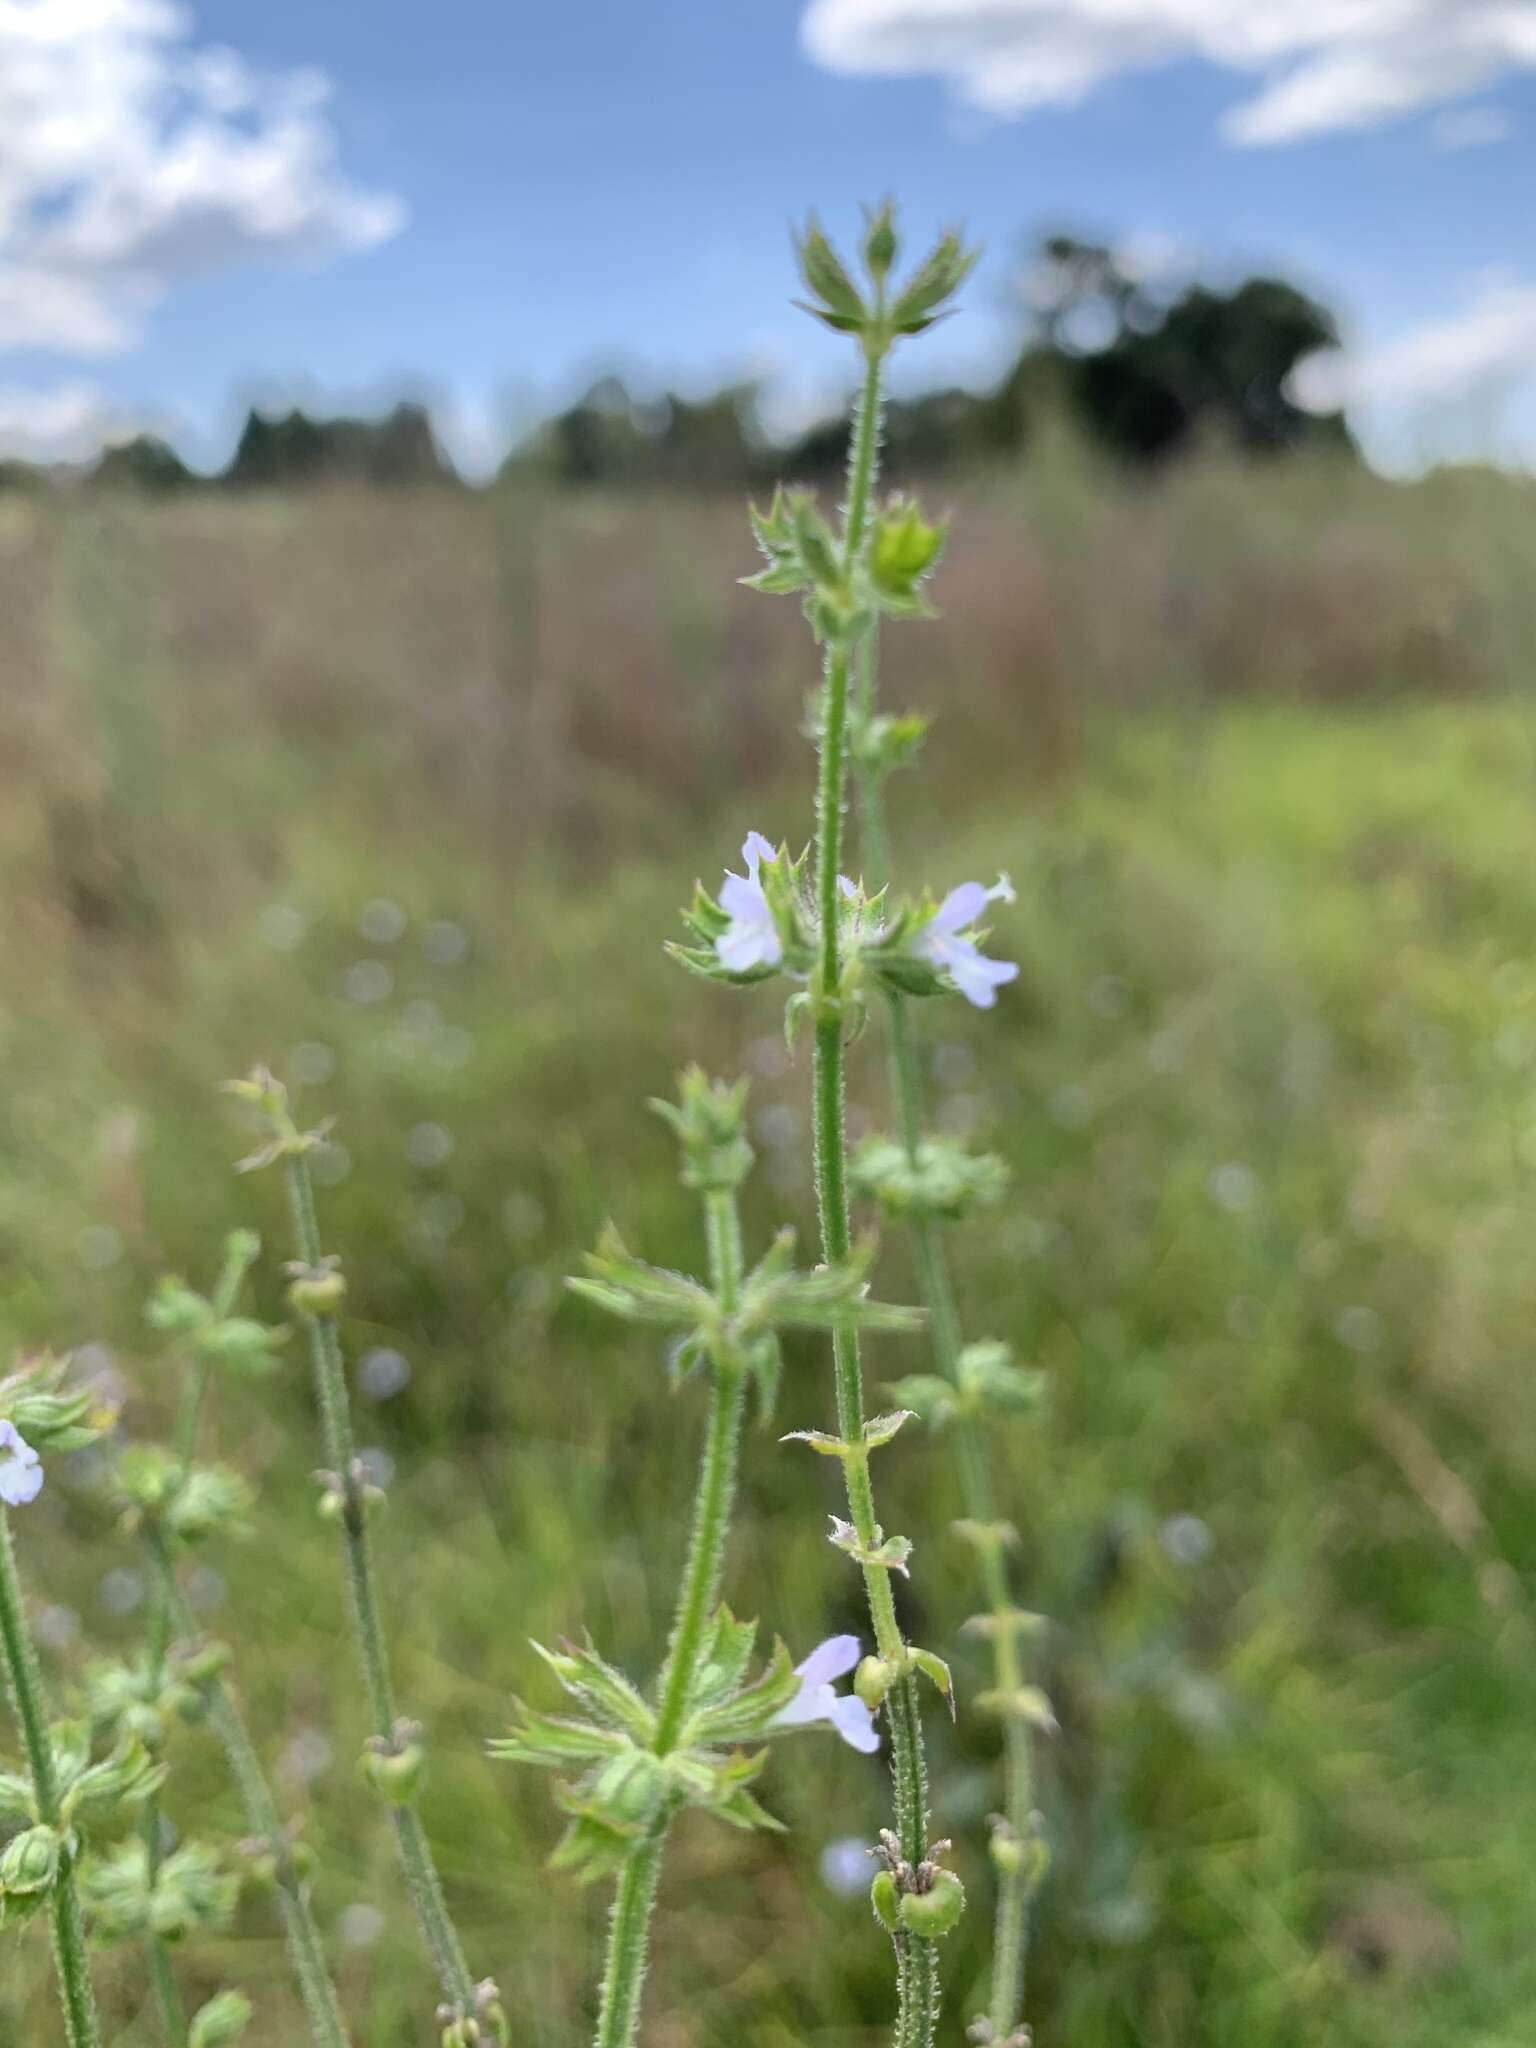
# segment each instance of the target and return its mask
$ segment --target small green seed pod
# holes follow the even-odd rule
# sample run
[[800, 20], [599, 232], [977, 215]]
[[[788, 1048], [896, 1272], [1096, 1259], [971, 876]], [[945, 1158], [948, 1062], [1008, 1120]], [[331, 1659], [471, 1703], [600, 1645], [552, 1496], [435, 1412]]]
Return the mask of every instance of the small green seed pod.
[[855, 1671], [854, 1692], [872, 1714], [877, 1712], [895, 1681], [896, 1673], [894, 1666], [885, 1659], [872, 1655], [864, 1657]]
[[296, 1312], [311, 1317], [333, 1316], [340, 1312], [347, 1290], [346, 1278], [338, 1267], [316, 1269], [299, 1275], [292, 1280], [287, 1292], [288, 1301]]
[[380, 1744], [365, 1749], [360, 1760], [361, 1770], [371, 1787], [391, 1806], [402, 1807], [413, 1804], [419, 1792], [425, 1772], [426, 1753], [419, 1743], [408, 1742], [398, 1749]]
[[953, 1872], [942, 1870], [936, 1873], [930, 1889], [925, 1892], [909, 1892], [902, 1895], [899, 1904], [900, 1920], [908, 1931], [927, 1939], [939, 1938], [950, 1932], [959, 1921], [965, 1906], [964, 1886]]
[[898, 1890], [895, 1879], [890, 1871], [882, 1869], [875, 1876], [872, 1882], [870, 1895], [872, 1908], [876, 1919], [890, 1932], [896, 1932], [900, 1924]]

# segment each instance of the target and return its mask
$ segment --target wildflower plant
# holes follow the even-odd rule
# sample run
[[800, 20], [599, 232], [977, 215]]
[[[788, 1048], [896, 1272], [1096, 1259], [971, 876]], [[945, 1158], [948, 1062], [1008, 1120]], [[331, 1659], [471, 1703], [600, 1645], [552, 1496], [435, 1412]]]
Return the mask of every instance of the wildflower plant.
[[[895, 1134], [869, 1136], [851, 1162], [851, 1183], [889, 1223], [908, 1231], [936, 1370], [896, 1381], [890, 1393], [952, 1448], [965, 1515], [955, 1531], [973, 1553], [982, 1608], [966, 1625], [991, 1651], [992, 1679], [975, 1704], [1002, 1723], [1004, 1792], [989, 1842], [996, 1892], [990, 1997], [970, 2031], [977, 2042], [1027, 2048], [1024, 1995], [1031, 1903], [1048, 1866], [1048, 1851], [1034, 1799], [1033, 1742], [1057, 1731], [1047, 1695], [1025, 1680], [1025, 1648], [1044, 1623], [1014, 1600], [1008, 1557], [1017, 1535], [1000, 1513], [988, 1453], [997, 1425], [1036, 1410], [1044, 1394], [1044, 1376], [1017, 1363], [1009, 1346], [995, 1339], [966, 1342], [949, 1266], [944, 1229], [1003, 1196], [1008, 1176], [1001, 1162], [926, 1129], [914, 998], [934, 992], [918, 979], [888, 973], [881, 978]], [[890, 776], [914, 761], [929, 725], [926, 716], [883, 711], [878, 690], [880, 616], [872, 611], [859, 635], [849, 737], [860, 860], [867, 887], [886, 892], [894, 885], [885, 791]], [[915, 946], [937, 975], [977, 1009], [989, 1010], [1019, 969], [982, 952], [982, 921], [990, 904], [1011, 905], [1016, 898], [1006, 875], [989, 887], [970, 880], [952, 888], [920, 923]], [[871, 557], [896, 544], [890, 512], [871, 543]], [[908, 535], [922, 530], [918, 514], [909, 509], [898, 521]], [[908, 539], [908, 559], [917, 563], [922, 550]]]
[[682, 1075], [677, 1102], [653, 1103], [679, 1140], [682, 1180], [701, 1200], [707, 1271], [702, 1279], [655, 1267], [631, 1255], [611, 1226], [570, 1286], [577, 1295], [622, 1319], [671, 1331], [673, 1374], [706, 1379], [708, 1403], [690, 1539], [665, 1660], [653, 1684], [639, 1688], [586, 1644], [540, 1653], [581, 1712], [557, 1717], [521, 1706], [512, 1735], [492, 1746], [493, 1755], [556, 1772], [556, 1799], [569, 1821], [554, 1861], [588, 1877], [614, 1875], [616, 1886], [596, 2036], [600, 2048], [626, 2048], [635, 2038], [663, 1851], [672, 1821], [688, 1805], [744, 1830], [779, 1827], [753, 1789], [768, 1759], [768, 1742], [804, 1726], [828, 1725], [859, 1750], [878, 1747], [868, 1707], [855, 1695], [837, 1696], [831, 1680], [846, 1675], [860, 1658], [857, 1638], [833, 1638], [796, 1666], [781, 1641], [761, 1670], [751, 1669], [758, 1624], [737, 1620], [719, 1600], [749, 1387], [764, 1421], [771, 1415], [780, 1377], [780, 1333], [788, 1329], [906, 1328], [918, 1320], [910, 1311], [869, 1300], [870, 1248], [808, 1270], [795, 1268], [793, 1233], [781, 1231], [750, 1270], [743, 1251], [738, 1192], [754, 1161], [745, 1130], [746, 1085], [712, 1081], [695, 1067]]
[[[211, 1391], [222, 1375], [261, 1377], [277, 1368], [289, 1332], [236, 1312], [242, 1287], [261, 1250], [254, 1232], [232, 1231], [214, 1287], [206, 1298], [177, 1277], [163, 1277], [145, 1312], [148, 1323], [168, 1340], [163, 1369], [170, 1378], [175, 1420], [171, 1445], [131, 1444], [117, 1458], [112, 1484], [122, 1530], [143, 1547], [148, 1570], [147, 1630], [143, 1651], [130, 1661], [98, 1662], [87, 1676], [86, 1709], [92, 1725], [102, 1732], [131, 1731], [158, 1758], [181, 1723], [208, 1722], [221, 1743], [252, 1831], [250, 1866], [268, 1871], [280, 1903], [291, 1962], [317, 2048], [346, 2048], [347, 2034], [309, 1904], [307, 1871], [278, 1815], [257, 1754], [225, 1677], [229, 1651], [197, 1633], [179, 1589], [177, 1571], [182, 1557], [213, 1542], [246, 1534], [255, 1499], [246, 1480], [228, 1467], [197, 1462]], [[187, 2019], [171, 1953], [190, 1933], [221, 1929], [234, 1911], [241, 1880], [221, 1851], [192, 1839], [169, 1848], [158, 1794], [145, 1802], [138, 1838], [85, 1870], [83, 1888], [92, 1934], [99, 1941], [141, 1939], [167, 2048], [208, 2048], [237, 2039], [252, 2013], [243, 1992], [221, 1991]]]
[[384, 1499], [356, 1451], [340, 1328], [347, 1283], [339, 1258], [323, 1251], [309, 1161], [329, 1126], [301, 1131], [292, 1119], [286, 1087], [260, 1066], [227, 1088], [258, 1120], [262, 1143], [239, 1164], [247, 1172], [279, 1163], [283, 1169], [295, 1254], [288, 1266], [290, 1304], [307, 1330], [325, 1465], [318, 1473], [320, 1515], [339, 1529], [350, 1613], [373, 1729], [359, 1762], [364, 1776], [389, 1812], [405, 1882], [443, 1995], [437, 2011], [443, 2048], [477, 2048], [477, 2044], [509, 2041], [508, 2023], [494, 1982], [474, 1979], [446, 1899], [418, 1806], [426, 1768], [423, 1728], [398, 1710], [368, 1521]]
[[[1020, 969], [989, 951], [988, 916], [1015, 900], [1006, 876], [901, 895], [890, 872], [885, 780], [919, 752], [927, 721], [878, 705], [880, 623], [924, 619], [947, 534], [910, 496], [876, 496], [885, 372], [893, 348], [943, 317], [975, 259], [951, 233], [900, 283], [890, 206], [867, 216], [858, 282], [813, 219], [796, 246], [808, 312], [856, 344], [862, 367], [841, 516], [830, 521], [807, 491], [781, 488], [751, 522], [766, 566], [748, 581], [763, 594], [797, 597], [821, 656], [813, 837], [802, 851], [753, 829], [716, 893], [697, 887], [672, 955], [698, 976], [736, 989], [783, 981], [789, 1046], [808, 1045], [819, 1255], [807, 1260], [786, 1228], [747, 1255], [741, 1192], [753, 1164], [745, 1085], [686, 1070], [675, 1100], [652, 1104], [677, 1140], [682, 1183], [698, 1198], [702, 1272], [654, 1265], [609, 1223], [569, 1289], [590, 1308], [665, 1335], [673, 1389], [704, 1405], [690, 1530], [665, 1651], [652, 1675], [630, 1676], [589, 1639], [534, 1646], [539, 1697], [519, 1701], [492, 1757], [547, 1773], [564, 1826], [553, 1864], [613, 1890], [594, 2037], [598, 2048], [631, 2048], [639, 2033], [655, 1906], [673, 1824], [690, 1808], [743, 1832], [776, 1830], [769, 1765], [775, 1742], [819, 1730], [889, 1764], [893, 1808], [871, 1847], [870, 1909], [892, 1944], [895, 2048], [935, 2048], [942, 1944], [967, 1907], [964, 1887], [931, 1823], [925, 1710], [958, 1710], [950, 1662], [906, 1633], [897, 1599], [916, 1546], [877, 1511], [874, 1455], [915, 1422], [953, 1447], [981, 1601], [970, 1628], [989, 1645], [993, 1676], [974, 1704], [1002, 1723], [1004, 1790], [990, 1845], [998, 1898], [990, 2000], [972, 2038], [1022, 2048], [1027, 1921], [1045, 1863], [1031, 1746], [1055, 1721], [1024, 1660], [1037, 1619], [1016, 1606], [987, 1450], [996, 1423], [1035, 1407], [1042, 1384], [997, 1338], [966, 1342], [946, 1261], [945, 1228], [1003, 1192], [1003, 1167], [926, 1129], [912, 1003], [956, 996], [987, 1012]], [[244, 1475], [199, 1457], [211, 1392], [220, 1377], [274, 1371], [291, 1333], [240, 1312], [240, 1295], [261, 1247], [252, 1232], [235, 1231], [207, 1295], [172, 1277], [158, 1285], [147, 1318], [166, 1341], [175, 1419], [170, 1443], [120, 1447], [110, 1469], [121, 1530], [142, 1548], [151, 1587], [142, 1646], [88, 1671], [80, 1719], [52, 1722], [25, 1615], [9, 1519], [33, 1511], [55, 1455], [97, 1442], [112, 1421], [48, 1358], [0, 1381], [0, 1648], [23, 1750], [19, 1768], [0, 1768], [0, 1925], [47, 1913], [69, 2048], [101, 2048], [87, 1944], [140, 1943], [166, 2048], [216, 2048], [236, 2040], [252, 2015], [245, 1995], [227, 1988], [188, 2015], [173, 1961], [178, 1944], [230, 1920], [242, 1880], [220, 1847], [167, 1829], [167, 1759], [180, 1724], [203, 1721], [219, 1741], [250, 1827], [246, 1876], [275, 1893], [314, 2048], [352, 2048], [310, 1901], [310, 1861], [296, 1826], [281, 1817], [229, 1675], [229, 1652], [199, 1635], [181, 1586], [182, 1560], [245, 1529], [257, 1507]], [[335, 1529], [371, 1730], [358, 1764], [387, 1813], [426, 1955], [439, 1979], [439, 2048], [507, 2048], [513, 2031], [495, 1982], [472, 1975], [422, 1820], [428, 1740], [397, 1699], [371, 1524], [384, 1494], [356, 1450], [342, 1337], [348, 1276], [322, 1238], [309, 1162], [329, 1127], [299, 1128], [284, 1085], [261, 1066], [228, 1087], [260, 1130], [242, 1169], [280, 1168], [292, 1229], [287, 1300], [308, 1344], [322, 1454], [317, 1509]], [[843, 1497], [827, 1538], [860, 1574], [868, 1627], [809, 1645], [793, 1623], [769, 1643], [723, 1599], [746, 1419], [773, 1420], [781, 1391], [783, 1337], [793, 1330], [828, 1340], [833, 1401], [782, 1438], [839, 1468]], [[896, 1131], [850, 1149], [843, 1114], [847, 1047], [876, 1018], [887, 1029]], [[910, 1235], [922, 1306], [895, 1306], [871, 1294], [877, 1242], [852, 1227], [855, 1198]], [[885, 1413], [866, 1401], [864, 1340], [925, 1333], [934, 1369], [897, 1378]], [[850, 788], [857, 799], [858, 858], [846, 844]]]
[[[870, 696], [874, 641], [881, 619], [922, 619], [932, 613], [927, 588], [947, 537], [911, 497], [875, 498], [885, 369], [893, 347], [941, 318], [975, 261], [957, 235], [945, 235], [904, 284], [892, 283], [898, 237], [888, 204], [867, 218], [858, 284], [813, 219], [797, 246], [809, 313], [857, 343], [863, 365], [840, 526], [832, 527], [808, 491], [781, 489], [751, 523], [766, 566], [748, 582], [762, 593], [797, 596], [824, 659], [815, 725], [819, 765], [813, 844], [799, 857], [754, 831], [742, 847], [746, 875], [729, 874], [717, 896], [698, 888], [677, 957], [707, 978], [746, 985], [783, 972], [797, 983], [785, 1006], [789, 1039], [810, 1030], [816, 1194], [824, 1258], [833, 1269], [852, 1256], [851, 1196], [859, 1182], [846, 1140], [843, 1110], [845, 1049], [881, 1000], [900, 1018], [909, 999], [954, 993], [987, 1010], [1019, 968], [984, 952], [987, 906], [1013, 900], [1010, 884], [960, 883], [941, 897], [898, 898], [874, 861], [857, 881], [844, 871], [844, 818], [851, 775], [863, 786], [916, 754], [925, 722], [879, 715]], [[892, 1757], [896, 1824], [882, 1836], [873, 1905], [894, 1939], [900, 2048], [933, 2040], [939, 2012], [938, 1938], [953, 1925], [964, 1899], [929, 1837], [928, 1778], [917, 1679], [928, 1678], [953, 1708], [951, 1676], [943, 1659], [904, 1640], [891, 1579], [910, 1570], [911, 1540], [885, 1531], [876, 1516], [870, 1457], [917, 1408], [867, 1419], [858, 1325], [844, 1318], [832, 1333], [837, 1435], [795, 1434], [842, 1463], [849, 1516], [834, 1519], [831, 1540], [861, 1568], [876, 1648], [859, 1669], [858, 1694], [886, 1720]], [[863, 1157], [864, 1172], [896, 1197], [887, 1207], [902, 1221], [918, 1212], [957, 1213], [999, 1178], [993, 1163], [972, 1163], [932, 1141], [882, 1145]], [[973, 1358], [972, 1382], [994, 1385], [1007, 1366]], [[946, 1302], [929, 1287], [929, 1311], [943, 1317]]]
[[77, 1871], [87, 1834], [111, 1825], [150, 1796], [158, 1779], [143, 1745], [130, 1738], [106, 1758], [94, 1759], [88, 1733], [79, 1723], [53, 1721], [28, 1626], [11, 1527], [11, 1515], [30, 1511], [44, 1487], [49, 1458], [96, 1443], [112, 1420], [87, 1393], [68, 1386], [65, 1363], [43, 1358], [0, 1382], [0, 1652], [23, 1753], [20, 1768], [0, 1768], [0, 1825], [9, 1831], [0, 1854], [0, 1929], [38, 1913], [47, 1913], [68, 2048], [98, 2048], [100, 2037]]

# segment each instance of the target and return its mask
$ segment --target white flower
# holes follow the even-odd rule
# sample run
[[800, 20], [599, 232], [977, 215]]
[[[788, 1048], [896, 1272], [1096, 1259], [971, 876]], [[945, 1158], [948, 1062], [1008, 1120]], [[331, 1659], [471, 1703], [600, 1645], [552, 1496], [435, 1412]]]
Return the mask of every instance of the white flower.
[[38, 1454], [25, 1440], [12, 1422], [0, 1418], [0, 1502], [13, 1507], [27, 1504], [36, 1499], [44, 1484], [44, 1475]]
[[722, 965], [732, 972], [743, 972], [760, 965], [775, 966], [782, 960], [783, 946], [758, 876], [761, 861], [775, 859], [775, 849], [761, 832], [749, 832], [741, 852], [747, 871], [746, 877], [727, 872], [718, 901], [730, 919], [730, 926], [715, 941], [715, 951]]
[[962, 995], [977, 1008], [990, 1008], [995, 1004], [997, 987], [1014, 980], [1019, 974], [1018, 963], [992, 960], [982, 954], [974, 941], [960, 935], [977, 922], [988, 902], [996, 900], [1012, 904], [1016, 895], [1007, 877], [1002, 875], [993, 887], [985, 890], [978, 882], [965, 882], [951, 890], [915, 939], [918, 951], [951, 977]]
[[775, 1729], [825, 1724], [832, 1726], [848, 1745], [866, 1754], [879, 1750], [879, 1740], [869, 1709], [855, 1694], [837, 1695], [831, 1682], [853, 1670], [860, 1660], [861, 1646], [858, 1637], [845, 1635], [823, 1640], [795, 1670], [802, 1683], [799, 1694], [774, 1718]]

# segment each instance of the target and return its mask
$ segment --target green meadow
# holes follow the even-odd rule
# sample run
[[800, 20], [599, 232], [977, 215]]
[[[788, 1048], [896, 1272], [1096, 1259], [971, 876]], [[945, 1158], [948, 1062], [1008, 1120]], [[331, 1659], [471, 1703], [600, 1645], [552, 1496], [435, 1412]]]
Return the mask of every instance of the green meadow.
[[[1012, 874], [1019, 900], [994, 926], [1023, 975], [990, 1016], [936, 1002], [922, 1012], [937, 1117], [1006, 1157], [1013, 1192], [952, 1239], [968, 1322], [1046, 1372], [1047, 1402], [993, 1444], [1028, 1603], [1050, 1619], [1032, 1654], [1061, 1722], [1039, 1789], [1054, 1858], [1039, 1912], [1029, 2003], [1042, 2048], [1523, 2048], [1536, 2034], [1530, 1733], [1536, 1714], [1536, 604], [1536, 495], [1474, 471], [1398, 487], [1348, 467], [1203, 464], [1132, 490], [1060, 447], [1021, 475], [961, 488], [937, 623], [891, 635], [888, 699], [935, 714], [924, 774], [892, 782], [899, 869], [912, 883]], [[754, 564], [738, 503], [509, 492], [0, 503], [0, 1338], [70, 1350], [121, 1399], [128, 1438], [164, 1427], [169, 1382], [143, 1303], [164, 1271], [206, 1285], [231, 1226], [262, 1230], [255, 1301], [280, 1321], [287, 1226], [274, 1177], [231, 1173], [249, 1138], [218, 1084], [262, 1058], [292, 1079], [302, 1119], [337, 1118], [320, 1185], [326, 1247], [345, 1256], [359, 1430], [390, 1490], [377, 1541], [404, 1698], [432, 1731], [426, 1819], [473, 1956], [500, 1980], [519, 2041], [567, 2045], [588, 2027], [605, 1901], [545, 1868], [559, 1828], [543, 1780], [485, 1759], [516, 1693], [550, 1703], [530, 1643], [584, 1630], [637, 1675], [658, 1658], [685, 1538], [701, 1395], [670, 1388], [661, 1346], [562, 1290], [608, 1215], [657, 1264], [697, 1258], [697, 1216], [649, 1098], [688, 1061], [752, 1079], [752, 1242], [808, 1213], [807, 1057], [786, 1054], [778, 995], [695, 983], [663, 957], [696, 874], [714, 884], [750, 827], [797, 843], [808, 833], [807, 658], [799, 622], [734, 585]], [[231, 1667], [281, 1798], [317, 1852], [316, 1907], [367, 2048], [427, 2042], [435, 1993], [407, 1928], [391, 1841], [354, 1763], [365, 1732], [331, 1531], [316, 1519], [308, 1368], [297, 1336], [277, 1379], [217, 1389], [212, 1438], [260, 1491], [250, 1540], [209, 1556], [191, 1588]], [[836, 1850], [885, 1818], [882, 1772], [828, 1739], [779, 1745], [760, 1790], [788, 1832], [744, 1837], [690, 1818], [667, 1864], [648, 1999], [650, 2048], [849, 2048], [882, 2038], [889, 1947]], [[837, 1474], [779, 1434], [826, 1424], [833, 1396], [822, 1346], [792, 1348], [774, 1426], [751, 1433], [726, 1597], [797, 1651], [860, 1623], [854, 1577], [824, 1539]], [[956, 1649], [959, 1718], [932, 1717], [935, 1812], [976, 1903], [985, 1901], [995, 1730], [966, 1700], [984, 1681], [949, 1463], [909, 1430], [882, 1456], [882, 1506], [918, 1546], [909, 1633]], [[142, 1584], [89, 1453], [15, 1527], [52, 1688], [65, 1701], [96, 1651], [133, 1639]], [[189, 1989], [239, 1982], [257, 1998], [256, 2048], [302, 2038], [274, 1912], [253, 1890], [229, 1935], [188, 1947]], [[184, 1735], [168, 1797], [171, 1819], [227, 1839], [244, 1831], [212, 1739]], [[43, 1928], [7, 1946], [0, 2042], [56, 2038]], [[157, 2039], [135, 1948], [97, 1966], [115, 2048]], [[989, 1915], [973, 1910], [947, 1946], [952, 2043], [980, 1996]], [[852, 1122], [885, 1121], [876, 1034], [854, 1052]], [[873, 1380], [923, 1370], [920, 1338], [871, 1341]], [[879, 1269], [886, 1298], [914, 1297], [902, 1246]]]

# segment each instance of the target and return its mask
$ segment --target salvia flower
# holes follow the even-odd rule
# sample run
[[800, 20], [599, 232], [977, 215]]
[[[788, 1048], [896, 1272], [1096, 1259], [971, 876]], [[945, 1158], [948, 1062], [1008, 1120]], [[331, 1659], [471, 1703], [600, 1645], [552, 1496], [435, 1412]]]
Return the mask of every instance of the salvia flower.
[[35, 1500], [43, 1486], [44, 1476], [39, 1456], [11, 1421], [0, 1418], [0, 1502], [12, 1507], [22, 1506]]
[[868, 1707], [854, 1694], [838, 1695], [831, 1682], [850, 1673], [861, 1659], [860, 1639], [848, 1634], [823, 1640], [796, 1669], [795, 1675], [801, 1680], [800, 1692], [776, 1715], [773, 1726], [778, 1729], [826, 1724], [832, 1726], [849, 1746], [863, 1753], [875, 1753], [881, 1744]]
[[783, 945], [759, 878], [760, 862], [775, 859], [775, 849], [762, 833], [750, 831], [742, 847], [742, 857], [748, 873], [743, 876], [727, 871], [718, 901], [731, 922], [714, 943], [719, 962], [731, 972], [743, 972], [757, 966], [777, 966], [783, 957]]
[[962, 883], [950, 891], [917, 936], [916, 948], [935, 966], [951, 978], [962, 995], [977, 1008], [989, 1008], [995, 1005], [997, 988], [1018, 978], [1018, 963], [990, 959], [982, 953], [974, 940], [963, 935], [977, 923], [989, 901], [1015, 902], [1015, 891], [1005, 875], [989, 889], [974, 881]]

